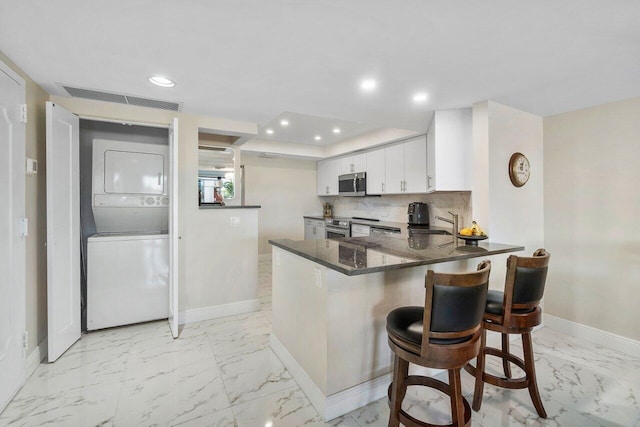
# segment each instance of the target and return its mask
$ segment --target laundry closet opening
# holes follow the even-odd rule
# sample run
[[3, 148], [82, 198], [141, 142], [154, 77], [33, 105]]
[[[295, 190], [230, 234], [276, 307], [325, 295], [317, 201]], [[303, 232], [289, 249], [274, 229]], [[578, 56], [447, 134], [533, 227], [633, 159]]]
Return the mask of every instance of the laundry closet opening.
[[166, 318], [169, 316], [169, 160], [169, 128], [133, 124], [126, 124], [80, 118], [79, 149], [81, 248], [81, 285], [82, 331], [88, 331]]

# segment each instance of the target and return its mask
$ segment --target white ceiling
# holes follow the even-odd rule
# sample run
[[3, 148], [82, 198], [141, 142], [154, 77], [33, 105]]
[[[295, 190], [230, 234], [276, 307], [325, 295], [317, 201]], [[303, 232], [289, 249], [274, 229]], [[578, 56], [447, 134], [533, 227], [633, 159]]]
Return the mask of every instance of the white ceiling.
[[[507, 0], [324, 0], [306, 1], [284, 0], [113, 0], [105, 3], [82, 0], [34, 1], [6, 0], [0, 1], [0, 49], [49, 93], [66, 96], [59, 83], [185, 103], [182, 111], [257, 122], [261, 131], [285, 112], [353, 122], [368, 129], [388, 127], [424, 131], [432, 110], [464, 107], [489, 99], [544, 116], [640, 95], [640, 1], [540, 0], [530, 2]], [[165, 89], [152, 86], [146, 77], [161, 73], [176, 81], [175, 88]], [[372, 93], [361, 93], [358, 82], [366, 76], [378, 79], [378, 89]], [[416, 106], [411, 99], [416, 90], [430, 93], [426, 104]]]

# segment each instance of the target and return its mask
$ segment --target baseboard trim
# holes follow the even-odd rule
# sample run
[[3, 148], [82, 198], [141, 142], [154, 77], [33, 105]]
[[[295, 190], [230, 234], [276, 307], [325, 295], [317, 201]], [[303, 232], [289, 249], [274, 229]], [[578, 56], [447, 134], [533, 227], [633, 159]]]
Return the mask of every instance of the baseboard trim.
[[48, 340], [46, 336], [32, 351], [26, 358], [25, 375], [25, 381], [28, 380], [38, 367], [43, 360], [47, 357], [48, 351]]
[[247, 300], [224, 304], [191, 309], [184, 310], [179, 313], [179, 324], [187, 324], [207, 320], [234, 315], [247, 313], [257, 311], [260, 303], [259, 299], [250, 299], [252, 300]]
[[387, 395], [387, 391], [392, 379], [391, 373], [387, 373], [361, 384], [334, 394], [327, 397], [325, 407], [325, 421], [329, 421], [382, 398]]
[[277, 337], [272, 333], [270, 336], [270, 347], [276, 355], [285, 366], [304, 393], [320, 415], [324, 417], [326, 397], [321, 389], [315, 383], [302, 367], [289, 352]]
[[287, 369], [317, 411], [326, 422], [364, 406], [385, 396], [392, 376], [388, 373], [343, 391], [327, 396], [322, 391], [284, 346], [275, 335], [271, 334], [270, 343], [271, 348]]
[[265, 254], [259, 254], [258, 256], [258, 260], [261, 261], [270, 261], [272, 257], [272, 255], [271, 253], [267, 253]]
[[583, 339], [613, 349], [635, 357], [640, 357], [640, 342], [632, 339], [568, 320], [545, 313], [543, 318], [545, 326], [555, 330], [577, 338]]

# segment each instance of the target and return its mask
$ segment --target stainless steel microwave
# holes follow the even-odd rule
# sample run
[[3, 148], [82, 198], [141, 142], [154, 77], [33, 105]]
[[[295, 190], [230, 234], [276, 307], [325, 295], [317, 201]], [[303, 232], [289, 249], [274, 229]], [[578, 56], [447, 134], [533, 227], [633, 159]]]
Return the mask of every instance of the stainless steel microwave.
[[356, 173], [341, 175], [338, 178], [339, 184], [338, 189], [341, 196], [366, 196], [366, 172], [359, 172], [361, 173]]

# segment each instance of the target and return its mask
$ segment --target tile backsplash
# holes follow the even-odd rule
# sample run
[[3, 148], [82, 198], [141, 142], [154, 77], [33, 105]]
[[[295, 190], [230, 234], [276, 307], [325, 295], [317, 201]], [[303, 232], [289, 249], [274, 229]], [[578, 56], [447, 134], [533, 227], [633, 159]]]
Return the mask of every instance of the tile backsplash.
[[448, 211], [458, 214], [460, 227], [469, 226], [472, 220], [471, 203], [471, 192], [448, 192], [446, 193], [418, 194], [414, 195], [392, 195], [377, 197], [372, 196], [362, 197], [321, 197], [321, 201], [330, 203], [333, 207], [333, 215], [343, 217], [356, 217], [376, 218], [384, 221], [406, 223], [408, 204], [412, 202], [423, 202], [429, 205], [430, 224], [440, 226], [447, 227], [451, 224], [435, 219], [435, 215], [450, 218]]

